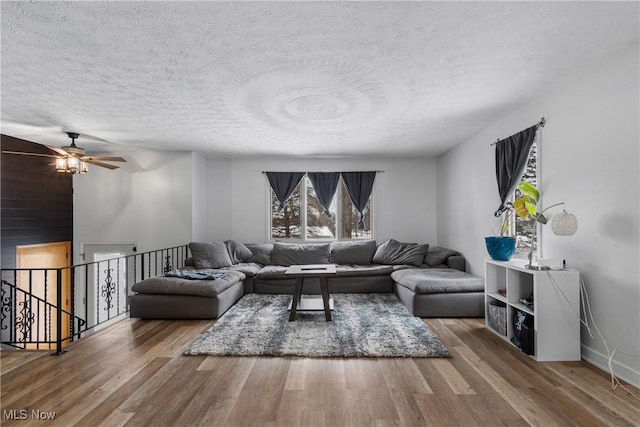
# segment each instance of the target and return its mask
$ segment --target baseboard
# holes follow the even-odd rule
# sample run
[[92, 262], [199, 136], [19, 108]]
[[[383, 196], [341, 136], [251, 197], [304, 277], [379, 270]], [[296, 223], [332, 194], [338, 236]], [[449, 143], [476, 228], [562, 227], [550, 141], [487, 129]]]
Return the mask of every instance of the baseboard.
[[[612, 363], [614, 374], [619, 378], [640, 389], [640, 372], [630, 367], [613, 360]], [[600, 352], [581, 344], [581, 355], [583, 359], [596, 366], [608, 373], [609, 372], [608, 361], [608, 357]]]

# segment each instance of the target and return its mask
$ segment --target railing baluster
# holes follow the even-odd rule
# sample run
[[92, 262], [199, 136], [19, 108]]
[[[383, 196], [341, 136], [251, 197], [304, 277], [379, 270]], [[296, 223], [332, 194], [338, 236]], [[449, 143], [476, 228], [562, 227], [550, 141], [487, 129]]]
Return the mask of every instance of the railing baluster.
[[85, 269], [84, 267], [85, 272], [84, 277], [85, 286], [84, 291], [84, 299], [85, 315], [84, 319], [88, 321], [89, 317], [89, 302], [88, 304], [89, 298], [88, 292], [89, 280], [89, 265], [85, 263]]
[[62, 322], [63, 324], [62, 313], [62, 270], [58, 268], [57, 273], [57, 292], [56, 322], [56, 354], [62, 354]]
[[[52, 328], [51, 321], [51, 307], [49, 306], [45, 306], [45, 310], [48, 307], [49, 309], [47, 315], [47, 323], [45, 327], [45, 337], [44, 341], [48, 341], [50, 343], [51, 341]], [[44, 301], [48, 301], [48, 277], [47, 270], [43, 270], [44, 282]], [[51, 347], [49, 343], [49, 350]], [[38, 344], [38, 348], [40, 347]]]
[[70, 309], [71, 313], [70, 318], [70, 342], [75, 341], [75, 317], [76, 319], [75, 312], [75, 269], [70, 269]]
[[96, 275], [96, 309], [95, 307], [96, 315], [96, 323], [100, 325], [100, 291], [99, 293], [100, 285], [100, 262], [99, 262], [95, 265]]
[[[41, 315], [41, 307], [45, 313], [45, 320], [46, 318], [46, 306], [42, 307], [39, 301], [36, 301], [36, 307], [37, 319], [38, 319], [36, 323], [36, 335], [38, 342], [40, 339], [41, 335], [46, 335], [46, 324], [41, 321], [42, 320]], [[42, 323], [44, 327], [44, 331], [41, 332], [40, 328]], [[32, 294], [29, 294], [30, 301], [31, 300], [33, 300]], [[39, 349], [40, 345], [35, 346]], [[32, 329], [31, 327], [30, 334]], [[26, 294], [25, 297], [26, 299]]]
[[[29, 270], [28, 279], [29, 295], [33, 295], [32, 282], [33, 284], [33, 270]], [[24, 336], [25, 342], [33, 340], [32, 332], [32, 328], [28, 329], [29, 335], [29, 337]], [[23, 322], [26, 322], [27, 320], [25, 316], [26, 311], [23, 311]], [[25, 323], [23, 323], [23, 335], [25, 335], [27, 330], [26, 328], [24, 328]], [[40, 336], [39, 329], [38, 328], [36, 337], [38, 340]], [[26, 299], [26, 295], [23, 304], [23, 308], [26, 308], [24, 304], [27, 304]], [[46, 297], [46, 282], [45, 284], [45, 299]], [[38, 350], [40, 345], [37, 345]], [[38, 322], [38, 327], [40, 322]], [[38, 308], [39, 311], [39, 305]]]
[[[120, 287], [116, 282], [116, 312], [119, 313], [120, 311]], [[117, 280], [120, 281], [120, 258], [118, 258], [116, 262], [117, 262], [116, 275]]]

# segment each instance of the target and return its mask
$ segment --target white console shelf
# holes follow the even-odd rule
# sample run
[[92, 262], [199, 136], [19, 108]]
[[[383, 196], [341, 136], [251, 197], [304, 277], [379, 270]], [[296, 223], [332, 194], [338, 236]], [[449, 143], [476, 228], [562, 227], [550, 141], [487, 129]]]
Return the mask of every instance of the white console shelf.
[[[576, 361], [581, 359], [580, 344], [580, 322], [575, 313], [579, 313], [579, 271], [570, 269], [530, 270], [524, 267], [526, 260], [513, 260], [507, 261], [485, 260], [485, 322], [488, 329], [515, 347], [511, 340], [515, 333], [513, 319], [517, 309], [533, 317], [534, 335], [534, 353], [530, 356], [537, 361]], [[489, 304], [496, 300], [505, 304], [506, 316], [506, 337], [489, 325]], [[533, 292], [533, 307], [529, 308], [526, 304], [521, 303], [519, 299], [529, 297]], [[499, 290], [504, 290], [505, 296], [501, 295]]]

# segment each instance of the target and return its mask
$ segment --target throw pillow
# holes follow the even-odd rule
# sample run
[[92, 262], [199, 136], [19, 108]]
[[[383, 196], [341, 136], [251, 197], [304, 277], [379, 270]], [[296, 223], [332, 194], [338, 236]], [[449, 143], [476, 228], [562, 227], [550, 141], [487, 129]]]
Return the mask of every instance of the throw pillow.
[[271, 257], [271, 264], [283, 266], [314, 264], [329, 264], [329, 252], [330, 244], [294, 244], [275, 242]]
[[330, 246], [330, 254], [332, 263], [344, 265], [367, 265], [371, 264], [374, 255], [376, 251], [376, 244], [375, 240], [367, 240], [365, 241], [354, 241], [332, 242]]
[[421, 266], [423, 263], [428, 250], [428, 244], [420, 245], [413, 243], [405, 243], [399, 242], [393, 239], [390, 239], [379, 246], [378, 247], [372, 261], [378, 264], [393, 265], [404, 265]]
[[455, 256], [461, 254], [459, 252], [442, 247], [433, 247], [429, 248], [425, 257], [424, 263], [432, 267], [443, 264], [450, 256]]
[[214, 242], [191, 242], [189, 245], [190, 250], [194, 260], [195, 267], [199, 269], [213, 269], [227, 267], [233, 265], [225, 244], [223, 242], [218, 241]]
[[233, 264], [243, 263], [253, 256], [253, 252], [242, 243], [234, 240], [226, 240], [224, 243], [226, 247], [231, 260]]
[[252, 252], [252, 256], [246, 261], [250, 263], [255, 263], [263, 265], [267, 265], [270, 264], [271, 254], [273, 250], [273, 244], [269, 243], [262, 244], [250, 244], [244, 245]]

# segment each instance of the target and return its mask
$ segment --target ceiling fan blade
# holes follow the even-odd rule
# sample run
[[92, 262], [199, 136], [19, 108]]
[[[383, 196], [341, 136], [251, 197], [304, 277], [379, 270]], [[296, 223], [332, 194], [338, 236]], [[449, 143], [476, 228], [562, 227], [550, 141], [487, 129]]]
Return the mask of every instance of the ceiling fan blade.
[[46, 154], [34, 153], [23, 152], [9, 151], [2, 151], [3, 154], [7, 154], [24, 155], [33, 156], [48, 157], [57, 158], [58, 156]]
[[92, 160], [104, 161], [121, 162], [126, 162], [125, 158], [119, 157], [115, 157], [95, 156], [86, 156], [81, 158], [81, 160], [85, 161]]
[[51, 146], [49, 145], [45, 145], [46, 147], [55, 152], [63, 156], [68, 156], [69, 154], [68, 152], [58, 147]]
[[82, 160], [90, 164], [102, 167], [113, 170], [119, 168], [119, 166], [112, 165], [98, 161], [89, 158], [85, 159]]

